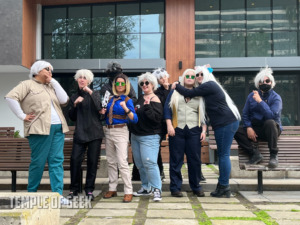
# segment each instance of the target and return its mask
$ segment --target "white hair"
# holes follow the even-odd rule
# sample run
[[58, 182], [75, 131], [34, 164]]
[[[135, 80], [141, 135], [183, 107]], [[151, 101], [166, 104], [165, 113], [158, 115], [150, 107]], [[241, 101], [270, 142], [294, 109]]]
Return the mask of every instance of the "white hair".
[[149, 72], [145, 72], [147, 73], [142, 74], [139, 76], [138, 77], [138, 83], [139, 85], [141, 81], [146, 80], [150, 82], [153, 86], [153, 89], [156, 90], [158, 86], [158, 84], [157, 80], [155, 76]]
[[41, 60], [37, 61], [31, 66], [29, 77], [31, 80], [35, 74], [36, 75], [42, 70], [48, 67], [53, 71], [53, 66], [48, 62]]
[[233, 101], [222, 86], [218, 83], [213, 74], [209, 72], [209, 70], [205, 67], [204, 66], [202, 71], [203, 75], [203, 79], [202, 84], [206, 83], [207, 82], [212, 81], [216, 83], [221, 89], [223, 92], [224, 93], [226, 102], [228, 106], [231, 110], [235, 116], [237, 120], [241, 120], [241, 117], [237, 107], [236, 106]]
[[93, 82], [94, 74], [92, 73], [93, 72], [87, 69], [79, 69], [81, 70], [77, 70], [75, 76], [74, 74], [74, 79], [77, 81], [81, 76], [86, 78], [88, 80], [88, 84], [91, 84], [92, 80]]
[[263, 83], [265, 77], [268, 77], [271, 81], [271, 86], [272, 90], [274, 88], [276, 84], [274, 78], [272, 74], [273, 73], [272, 69], [267, 66], [266, 68], [261, 69], [259, 73], [258, 73], [254, 79], [254, 83], [256, 88], [259, 89], [259, 83]]
[[[173, 112], [173, 107], [174, 105], [176, 112], [178, 108], [178, 102], [179, 98], [181, 95], [175, 89], [170, 100], [169, 106]], [[201, 116], [201, 124], [205, 124], [206, 119], [205, 116], [205, 101], [203, 97], [199, 96], [199, 112]], [[191, 69], [187, 69], [183, 72], [182, 76], [179, 77], [179, 82], [183, 85], [184, 85], [184, 81], [185, 77], [186, 74], [191, 71], [195, 74], [196, 73], [195, 70]], [[194, 87], [197, 87], [198, 85], [198, 84], [195, 80]]]
[[165, 77], [169, 78], [169, 75], [167, 71], [163, 68], [158, 68], [156, 69], [151, 73], [158, 79], [158, 80]]

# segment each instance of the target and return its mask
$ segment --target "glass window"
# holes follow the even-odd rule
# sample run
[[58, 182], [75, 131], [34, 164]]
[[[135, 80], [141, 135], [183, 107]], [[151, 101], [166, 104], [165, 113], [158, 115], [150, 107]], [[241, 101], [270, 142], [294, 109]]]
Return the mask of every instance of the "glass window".
[[117, 53], [116, 58], [123, 59], [135, 59], [139, 58], [139, 42], [140, 36], [138, 35], [125, 34], [123, 35], [118, 35], [117, 38]]
[[282, 31], [284, 32], [275, 32], [273, 33], [274, 45], [274, 56], [296, 56], [298, 55], [297, 46], [297, 32], [288, 32]]
[[51, 33], [49, 34], [58, 33], [65, 33], [66, 31], [66, 8], [46, 8], [44, 11], [44, 16], [43, 27], [44, 33]]
[[114, 33], [115, 31], [115, 5], [97, 5], [92, 8], [93, 12], [93, 25], [92, 27], [93, 33]]
[[150, 3], [141, 3], [141, 32], [164, 32], [164, 3], [162, 2], [158, 3], [152, 2]]
[[93, 58], [104, 58], [111, 59], [115, 58], [115, 35], [109, 34], [105, 34], [103, 35], [94, 35], [93, 38]]
[[247, 30], [251, 31], [258, 30], [271, 30], [272, 21], [271, 20], [272, 16], [271, 5], [271, 1], [269, 0], [247, 0]]
[[138, 33], [140, 30], [140, 21], [139, 8], [139, 4], [137, 3], [128, 3], [124, 4], [118, 4], [117, 7], [116, 27], [116, 32], [119, 33]]
[[68, 12], [69, 19], [68, 20], [68, 32], [71, 33], [89, 33], [91, 30], [91, 22], [90, 24], [91, 18], [91, 10], [90, 6], [76, 6], [72, 7], [69, 7]]
[[90, 36], [88, 35], [71, 35], [69, 36], [68, 45], [68, 58], [71, 59], [85, 59], [90, 58], [91, 53], [90, 40]]
[[243, 32], [235, 32], [233, 33], [222, 33], [221, 36], [221, 57], [245, 57], [246, 52], [245, 51], [245, 33]]
[[270, 32], [248, 32], [247, 35], [247, 53], [249, 57], [271, 56], [272, 55], [272, 51], [271, 44], [272, 43], [271, 34]]
[[43, 47], [44, 57], [46, 59], [65, 59], [67, 55], [66, 54], [66, 39], [65, 35], [45, 35], [44, 38], [44, 43]]
[[221, 3], [221, 27], [222, 31], [244, 31], [246, 22], [245, 19], [245, 2], [240, 0], [222, 0]]
[[141, 57], [142, 59], [149, 58], [163, 58], [164, 56], [164, 36], [161, 34], [141, 34]]
[[195, 51], [196, 55], [196, 58], [200, 58], [207, 57], [207, 58], [212, 57], [219, 57], [219, 34], [217, 33], [210, 33], [206, 32], [208, 33], [196, 33], [196, 38], [195, 43], [196, 41], [196, 47]]
[[274, 30], [296, 30], [297, 28], [297, 21], [298, 23], [297, 14], [297, 1], [295, 0], [284, 0], [286, 1], [278, 0], [273, 0], [273, 22]]
[[195, 10], [196, 8], [195, 15], [195, 30], [204, 32], [209, 31], [219, 31], [220, 27], [220, 15], [219, 4], [219, 0], [212, 1], [210, 0], [196, 0], [195, 5]]

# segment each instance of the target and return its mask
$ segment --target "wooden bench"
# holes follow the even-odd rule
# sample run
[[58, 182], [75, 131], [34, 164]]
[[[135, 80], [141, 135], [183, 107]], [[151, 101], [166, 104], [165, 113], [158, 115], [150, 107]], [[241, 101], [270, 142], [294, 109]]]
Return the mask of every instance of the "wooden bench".
[[0, 127], [0, 138], [13, 138], [14, 136], [15, 128], [13, 127]]
[[[27, 138], [0, 138], [0, 171], [11, 171], [12, 175], [12, 184], [11, 191], [16, 193], [16, 185], [17, 171], [28, 171], [31, 160], [31, 151], [28, 140]], [[65, 139], [64, 148], [64, 159], [63, 166], [64, 170], [69, 171], [70, 167], [71, 156], [73, 144], [73, 140], [74, 139], [70, 138], [74, 129], [71, 129], [70, 133], [68, 134], [70, 137]], [[87, 158], [86, 153], [84, 160], [82, 164], [80, 176], [80, 188], [79, 192], [82, 192], [83, 180], [83, 170], [87, 170]], [[48, 164], [46, 163], [44, 170], [48, 170]], [[105, 148], [102, 142], [101, 149]], [[100, 160], [99, 158], [98, 165], [99, 169]]]
[[[234, 139], [232, 144], [231, 149], [238, 149], [239, 164], [240, 170], [253, 171], [257, 171], [258, 187], [257, 189], [259, 194], [263, 193], [263, 178], [262, 171], [300, 171], [300, 126], [284, 126], [281, 135], [279, 136], [278, 143], [279, 152], [278, 153], [278, 167], [274, 168], [269, 168], [268, 165], [270, 158], [270, 154], [267, 142], [263, 141], [258, 141], [258, 148], [260, 152], [264, 157], [263, 161], [256, 165], [246, 164], [249, 160], [249, 155], [243, 149], [239, 148], [235, 140]], [[215, 139], [212, 135], [213, 135], [213, 130], [209, 135], [209, 147], [214, 150], [217, 150]]]

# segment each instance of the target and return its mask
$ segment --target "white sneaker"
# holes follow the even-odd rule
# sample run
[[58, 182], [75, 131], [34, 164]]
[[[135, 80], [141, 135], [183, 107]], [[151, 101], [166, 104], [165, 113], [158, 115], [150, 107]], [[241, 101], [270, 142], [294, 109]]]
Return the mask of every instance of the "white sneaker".
[[162, 199], [161, 195], [161, 191], [159, 189], [155, 188], [153, 192], [153, 201], [161, 201]]
[[64, 196], [60, 195], [60, 204], [63, 205], [69, 205], [70, 203], [70, 201], [66, 198]]
[[152, 194], [150, 190], [149, 192], [142, 187], [141, 188], [139, 191], [135, 192], [133, 192], [133, 196], [148, 196]]

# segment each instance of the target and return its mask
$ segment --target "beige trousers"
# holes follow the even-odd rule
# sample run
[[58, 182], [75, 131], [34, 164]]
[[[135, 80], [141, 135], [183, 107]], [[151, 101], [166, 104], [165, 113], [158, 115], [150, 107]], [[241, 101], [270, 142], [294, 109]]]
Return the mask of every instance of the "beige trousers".
[[131, 177], [129, 166], [127, 158], [128, 158], [128, 152], [129, 132], [127, 126], [120, 128], [110, 128], [104, 127], [105, 135], [106, 156], [107, 160], [108, 167], [109, 187], [109, 191], [117, 191], [118, 179], [118, 169], [119, 169], [122, 179], [124, 183], [124, 194], [132, 194], [133, 192]]

